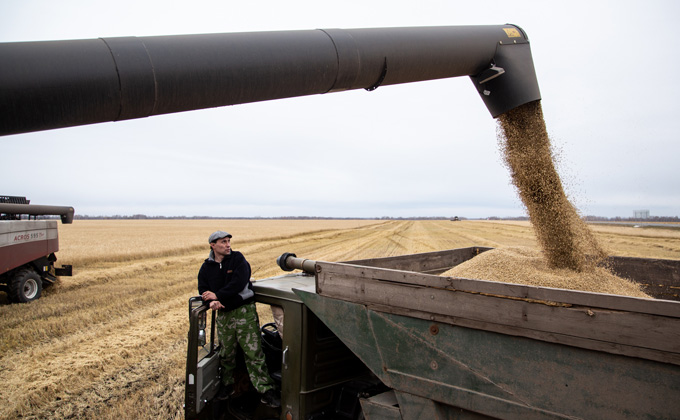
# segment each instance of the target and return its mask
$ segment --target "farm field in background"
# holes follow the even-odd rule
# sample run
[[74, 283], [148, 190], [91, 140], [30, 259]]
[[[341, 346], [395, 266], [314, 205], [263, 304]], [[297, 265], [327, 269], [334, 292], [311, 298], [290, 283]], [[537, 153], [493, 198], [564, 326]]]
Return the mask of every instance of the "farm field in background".
[[[0, 292], [0, 381], [4, 382], [0, 390], [0, 419], [61, 419], [70, 418], [125, 419], [182, 419], [188, 298], [196, 294], [196, 273], [208, 253], [207, 236], [216, 229], [233, 233], [232, 248], [243, 252], [252, 265], [254, 280], [282, 274], [274, 259], [284, 252], [293, 252], [304, 258], [337, 261], [425, 252], [472, 246], [537, 246], [529, 222], [467, 221], [339, 220], [77, 220], [71, 225], [60, 225], [60, 247], [58, 264], [74, 264], [74, 276], [63, 278], [37, 301], [22, 305], [9, 305]], [[680, 259], [680, 228], [638, 228], [610, 225], [592, 225], [593, 230], [610, 255], [674, 259]], [[265, 306], [259, 308], [263, 322], [270, 316]]]

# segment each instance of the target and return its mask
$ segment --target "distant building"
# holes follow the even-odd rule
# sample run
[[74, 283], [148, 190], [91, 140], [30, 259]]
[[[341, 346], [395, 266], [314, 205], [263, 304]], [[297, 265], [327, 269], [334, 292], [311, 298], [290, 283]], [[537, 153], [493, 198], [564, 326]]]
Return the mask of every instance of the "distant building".
[[634, 210], [634, 219], [648, 219], [650, 211], [648, 210]]

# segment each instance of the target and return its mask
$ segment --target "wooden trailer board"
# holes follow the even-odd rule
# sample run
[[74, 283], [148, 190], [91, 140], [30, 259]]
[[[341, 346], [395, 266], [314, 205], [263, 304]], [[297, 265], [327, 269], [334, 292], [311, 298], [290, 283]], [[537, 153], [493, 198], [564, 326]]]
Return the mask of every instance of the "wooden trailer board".
[[[467, 413], [467, 418], [486, 416], [501, 418], [676, 418], [680, 413], [680, 313], [680, 301], [646, 299], [441, 276], [426, 273], [440, 273], [490, 248], [472, 248], [346, 263], [316, 262], [316, 293], [299, 291], [305, 304], [388, 386], [393, 388], [402, 418], [447, 418], [454, 413]], [[677, 287], [680, 261], [659, 260], [629, 261], [622, 263], [634, 280]], [[379, 410], [379, 399], [364, 402], [366, 412]], [[381, 418], [395, 412], [395, 404], [387, 404]]]

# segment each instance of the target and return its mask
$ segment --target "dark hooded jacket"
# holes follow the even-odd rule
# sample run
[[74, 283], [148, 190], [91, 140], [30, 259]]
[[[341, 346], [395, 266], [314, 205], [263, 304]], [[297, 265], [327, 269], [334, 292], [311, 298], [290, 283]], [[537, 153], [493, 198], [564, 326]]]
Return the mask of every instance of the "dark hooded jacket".
[[204, 262], [201, 267], [198, 274], [198, 292], [201, 294], [206, 291], [211, 291], [215, 293], [219, 302], [224, 306], [227, 311], [235, 309], [243, 305], [254, 301], [254, 293], [252, 289], [252, 284], [250, 280], [251, 273], [251, 269], [250, 265], [245, 258], [242, 253], [232, 250], [231, 253], [224, 258], [221, 263], [216, 262], [214, 258], [214, 253], [211, 249], [209, 256]]

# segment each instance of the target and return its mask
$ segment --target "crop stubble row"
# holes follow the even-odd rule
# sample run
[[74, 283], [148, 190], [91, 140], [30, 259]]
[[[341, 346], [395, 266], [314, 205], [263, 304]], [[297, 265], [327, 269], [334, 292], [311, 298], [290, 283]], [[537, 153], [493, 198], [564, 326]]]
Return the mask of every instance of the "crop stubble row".
[[[149, 390], [158, 389], [157, 382], [173, 389], [181, 388], [184, 363], [184, 348], [186, 329], [186, 300], [196, 293], [196, 271], [207, 254], [207, 244], [198, 252], [190, 245], [186, 256], [177, 251], [169, 252], [170, 256], [134, 260], [131, 267], [123, 261], [106, 263], [106, 249], [100, 253], [106, 269], [90, 266], [72, 278], [65, 278], [41, 299], [29, 305], [34, 311], [5, 311], [0, 319], [3, 334], [0, 342], [6, 351], [0, 361], [0, 379], [7, 385], [0, 389], [0, 399], [7, 402], [0, 409], [0, 419], [25, 418], [181, 418], [182, 393], [177, 390], [170, 395], [173, 401], [153, 400]], [[378, 255], [409, 252], [408, 245], [394, 242], [395, 232], [407, 232], [409, 224], [351, 222], [350, 229], [326, 230], [320, 227], [319, 232], [252, 242], [240, 246], [236, 235], [233, 245], [248, 254], [256, 279], [280, 273], [273, 262], [277, 255], [292, 248], [317, 259], [355, 258], [359, 253]], [[126, 412], [130, 400], [144, 401], [146, 405], [138, 405], [134, 413]], [[141, 362], [149, 375], [129, 375], [139, 369]], [[210, 232], [206, 231], [202, 236], [204, 241]]]

